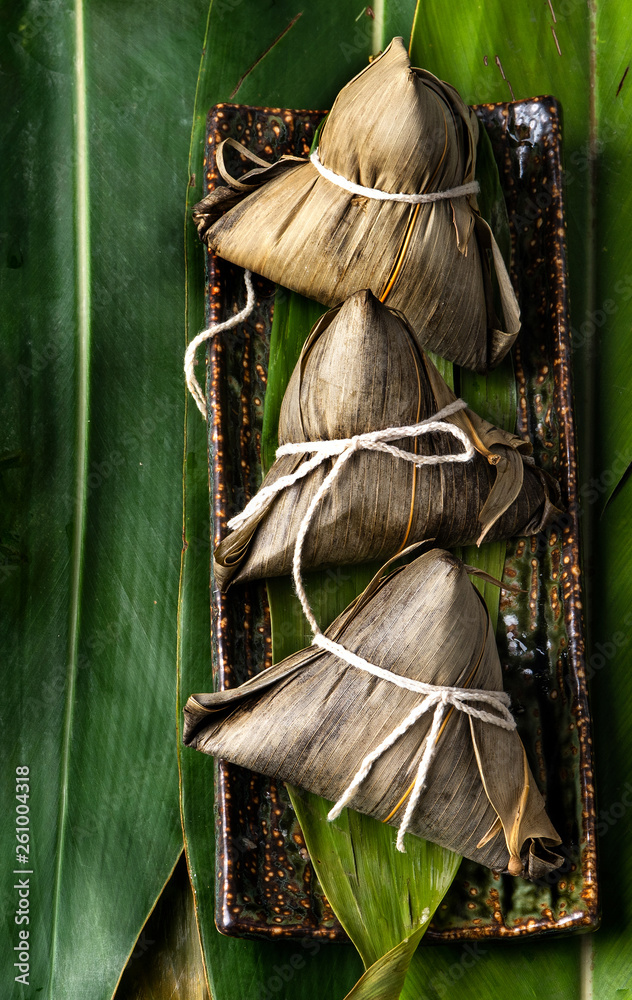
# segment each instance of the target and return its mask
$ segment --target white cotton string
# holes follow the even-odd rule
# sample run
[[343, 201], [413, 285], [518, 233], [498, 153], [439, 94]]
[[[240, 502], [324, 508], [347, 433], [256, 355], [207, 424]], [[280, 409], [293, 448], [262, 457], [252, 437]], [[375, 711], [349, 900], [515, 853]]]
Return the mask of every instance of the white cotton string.
[[[313, 631], [313, 645], [330, 653], [348, 664], [387, 682], [424, 696], [423, 701], [412, 710], [378, 747], [366, 755], [351, 782], [328, 814], [329, 821], [335, 819], [352, 798], [375, 762], [424, 714], [434, 708], [434, 717], [420, 762], [413, 790], [397, 838], [397, 848], [404, 853], [403, 839], [425, 784], [446, 708], [450, 706], [472, 717], [508, 730], [516, 729], [516, 724], [508, 708], [510, 701], [506, 692], [462, 688], [429, 684], [394, 673], [369, 662], [323, 634], [318, 625], [306, 595], [301, 574], [301, 560], [304, 542], [315, 511], [348, 460], [359, 450], [382, 451], [419, 466], [471, 461], [476, 452], [467, 434], [457, 426], [446, 422], [447, 418], [467, 406], [466, 402], [458, 398], [436, 414], [417, 424], [390, 428], [330, 441], [296, 442], [283, 445], [277, 449], [276, 456], [313, 452], [313, 457], [303, 462], [296, 471], [261, 489], [242, 512], [228, 522], [228, 528], [235, 529], [264, 507], [272, 496], [289, 487], [312, 471], [328, 458], [336, 457], [336, 461], [315, 494], [298, 529], [293, 558], [293, 576], [296, 590], [306, 617]], [[389, 445], [389, 441], [420, 436], [436, 432], [449, 433], [461, 443], [464, 450], [456, 454], [423, 456]], [[475, 707], [474, 703], [483, 704], [487, 708]]]
[[204, 393], [195, 376], [195, 357], [198, 347], [216, 334], [234, 327], [246, 320], [253, 311], [255, 302], [255, 294], [249, 270], [244, 270], [244, 277], [247, 293], [247, 300], [244, 308], [225, 321], [213, 324], [199, 333], [189, 344], [185, 354], [184, 369], [188, 388], [195, 400], [197, 406], [205, 419], [207, 419], [207, 410]]
[[[331, 809], [327, 817], [329, 821], [336, 819], [344, 808], [352, 799], [357, 789], [368, 775], [374, 763], [427, 712], [434, 708], [433, 720], [427, 736], [410, 799], [398, 831], [396, 846], [400, 852], [405, 853], [404, 838], [426, 783], [445, 713], [448, 706], [480, 720], [510, 731], [517, 727], [508, 707], [510, 702], [509, 696], [503, 691], [493, 691], [482, 689], [469, 689], [427, 684], [387, 671], [372, 664], [319, 633], [313, 638], [313, 644], [332, 653], [346, 662], [400, 687], [426, 694], [424, 700], [410, 712], [402, 722], [372, 751], [364, 757], [353, 779]], [[494, 712], [475, 708], [471, 703], [475, 701], [488, 705]]]
[[396, 846], [401, 853], [406, 853], [404, 845], [404, 837], [424, 787], [441, 728], [446, 706], [446, 702], [442, 700], [437, 706], [435, 710], [431, 727], [426, 739], [426, 744], [422, 755], [413, 789], [403, 818], [398, 831]]
[[478, 182], [474, 181], [442, 191], [415, 194], [393, 193], [356, 184], [343, 176], [324, 166], [319, 157], [319, 151], [315, 150], [309, 159], [323, 177], [350, 193], [375, 200], [399, 202], [410, 204], [426, 204], [448, 199], [456, 198], [478, 193], [480, 189]]
[[[296, 590], [305, 615], [315, 635], [319, 634], [320, 630], [308, 601], [303, 585], [301, 571], [301, 559], [304, 542], [315, 511], [346, 463], [355, 452], [363, 449], [387, 452], [417, 465], [435, 465], [447, 463], [459, 463], [471, 461], [475, 453], [474, 446], [465, 432], [455, 425], [445, 422], [445, 418], [466, 407], [465, 400], [455, 400], [433, 416], [415, 425], [386, 429], [357, 435], [350, 439], [344, 439], [345, 447], [340, 454], [339, 442], [310, 442], [282, 446], [285, 454], [303, 450], [304, 445], [318, 446], [318, 454], [327, 457], [327, 445], [335, 445], [338, 458], [316, 492], [298, 529], [293, 556], [293, 576]], [[404, 437], [415, 437], [438, 431], [449, 433], [463, 445], [464, 452], [442, 455], [420, 455], [394, 448], [386, 441]], [[302, 471], [299, 467], [295, 476]]]
[[429, 695], [422, 703], [412, 710], [400, 725], [390, 733], [382, 743], [364, 758], [361, 765], [353, 779], [346, 789], [329, 812], [327, 817], [329, 821], [336, 819], [340, 814], [342, 810], [353, 797], [356, 790], [368, 775], [374, 762], [388, 749], [431, 707], [432, 700]]
[[[510, 730], [515, 729], [515, 722], [508, 708], [510, 701], [509, 696], [503, 691], [490, 691], [486, 689], [477, 689], [435, 685], [397, 674], [371, 663], [332, 640], [319, 631], [314, 637], [312, 644], [329, 652], [353, 666], [404, 689], [427, 696], [430, 700], [428, 706], [441, 702], [452, 705], [467, 714], [486, 722], [497, 722], [501, 727]], [[483, 702], [498, 711], [498, 715], [473, 707], [472, 702]], [[396, 734], [401, 735], [405, 730]]]
[[[349, 438], [324, 441], [311, 441], [290, 443], [280, 446], [276, 452], [276, 458], [291, 454], [313, 453], [313, 457], [305, 461], [293, 473], [282, 477], [267, 486], [262, 487], [243, 510], [228, 522], [228, 527], [232, 529], [238, 527], [267, 505], [270, 498], [289, 487], [312, 471], [328, 458], [339, 456], [331, 471], [336, 474], [326, 488], [327, 490], [340, 471], [342, 466], [355, 451], [364, 450], [384, 452], [418, 466], [470, 461], [474, 457], [475, 450], [467, 434], [455, 425], [446, 423], [445, 419], [467, 405], [463, 400], [455, 400], [437, 413], [419, 423], [369, 432]], [[456, 454], [421, 456], [390, 445], [388, 441], [421, 436], [432, 432], [448, 432], [463, 445], [464, 451]], [[316, 502], [315, 507], [321, 498], [321, 494]]]
[[[318, 625], [306, 595], [301, 575], [301, 559], [304, 542], [315, 511], [348, 460], [359, 450], [382, 451], [419, 465], [470, 461], [476, 453], [472, 443], [461, 429], [444, 421], [467, 404], [462, 400], [455, 400], [436, 414], [417, 424], [386, 429], [331, 441], [299, 442], [283, 445], [277, 449], [276, 456], [314, 452], [313, 457], [307, 460], [293, 473], [260, 490], [243, 511], [229, 522], [229, 528], [235, 528], [267, 504], [269, 498], [298, 481], [329, 457], [338, 457], [314, 496], [298, 530], [293, 557], [293, 574], [295, 586], [305, 615], [313, 631], [313, 645], [329, 652], [350, 665], [397, 686], [425, 696], [422, 702], [412, 710], [378, 747], [365, 756], [353, 779], [328, 814], [328, 820], [334, 820], [353, 797], [358, 787], [366, 778], [375, 762], [424, 714], [434, 708], [434, 717], [420, 762], [412, 794], [398, 833], [397, 848], [405, 852], [403, 840], [424, 787], [434, 754], [436, 743], [447, 705], [484, 722], [509, 730], [517, 728], [509, 709], [509, 697], [505, 692], [461, 688], [429, 684], [391, 672], [369, 662], [323, 634]], [[456, 454], [423, 456], [388, 445], [388, 441], [419, 436], [434, 432], [449, 432], [462, 443], [464, 451]], [[491, 711], [475, 707], [474, 702], [487, 706]]]
[[[410, 712], [403, 722], [394, 729], [379, 746], [364, 757], [355, 776], [327, 815], [329, 820], [335, 819], [354, 796], [356, 790], [368, 775], [375, 761], [402, 736], [428, 711], [435, 709], [433, 721], [420, 762], [412, 794], [398, 834], [397, 848], [404, 852], [403, 839], [425, 784], [446, 708], [450, 706], [472, 717], [510, 731], [516, 729], [516, 724], [509, 710], [510, 698], [504, 691], [462, 688], [430, 684], [394, 673], [369, 662], [317, 631], [312, 644], [329, 652], [345, 662], [372, 675], [404, 689], [425, 695], [424, 700]], [[482, 703], [494, 711], [474, 707], [474, 702]]]

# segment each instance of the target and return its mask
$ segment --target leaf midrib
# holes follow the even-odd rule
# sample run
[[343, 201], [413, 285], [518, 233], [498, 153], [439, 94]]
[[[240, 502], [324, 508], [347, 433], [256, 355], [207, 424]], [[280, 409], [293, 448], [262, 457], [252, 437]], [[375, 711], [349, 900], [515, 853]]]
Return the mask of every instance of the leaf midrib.
[[68, 653], [66, 673], [66, 694], [62, 735], [58, 825], [51, 922], [51, 961], [49, 981], [49, 996], [54, 996], [57, 926], [58, 928], [65, 837], [68, 814], [68, 791], [70, 760], [70, 749], [76, 685], [84, 541], [86, 529], [86, 489], [88, 456], [90, 333], [90, 252], [88, 143], [87, 120], [87, 92], [85, 62], [84, 0], [75, 0], [74, 69], [75, 112], [74, 173], [75, 249], [76, 317], [76, 456], [72, 543], [71, 548]]

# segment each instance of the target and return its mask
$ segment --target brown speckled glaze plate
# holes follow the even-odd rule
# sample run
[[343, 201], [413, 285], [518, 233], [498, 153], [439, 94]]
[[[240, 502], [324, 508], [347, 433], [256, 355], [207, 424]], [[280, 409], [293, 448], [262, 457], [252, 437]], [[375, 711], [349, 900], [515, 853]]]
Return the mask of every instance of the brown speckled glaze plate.
[[[563, 840], [561, 869], [541, 885], [498, 875], [465, 860], [426, 937], [429, 942], [498, 938], [596, 928], [598, 922], [593, 771], [584, 653], [575, 435], [573, 421], [559, 115], [554, 99], [539, 99], [475, 108], [491, 139], [511, 220], [515, 283], [521, 303], [523, 327], [513, 356], [519, 392], [518, 431], [533, 439], [537, 462], [558, 476], [568, 512], [553, 530], [540, 536], [508, 543], [505, 574], [523, 592], [503, 595], [497, 637], [506, 683], [533, 772], [546, 799], [548, 811]], [[217, 927], [226, 934], [318, 938], [341, 941], [346, 939], [318, 885], [284, 786], [243, 769], [220, 762], [217, 777]], [[213, 546], [224, 536], [228, 519], [241, 508], [260, 485], [260, 437], [275, 286], [256, 277], [257, 307], [246, 323], [213, 341], [208, 354], [209, 449]], [[234, 687], [271, 663], [271, 650], [265, 585], [235, 587], [226, 597], [212, 589], [213, 678], [216, 688]], [[285, 153], [307, 156], [321, 113], [220, 105], [208, 117], [206, 191], [218, 184], [214, 155], [215, 144], [230, 135], [270, 161]], [[243, 271], [207, 254], [207, 315], [209, 322], [223, 319], [244, 301]]]

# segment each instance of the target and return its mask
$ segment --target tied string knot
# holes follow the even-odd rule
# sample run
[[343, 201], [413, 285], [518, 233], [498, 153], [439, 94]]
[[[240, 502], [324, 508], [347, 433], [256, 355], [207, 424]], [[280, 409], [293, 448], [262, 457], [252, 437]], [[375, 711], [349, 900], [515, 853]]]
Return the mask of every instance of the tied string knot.
[[[397, 848], [405, 853], [403, 840], [426, 782], [445, 714], [452, 708], [474, 718], [511, 730], [517, 727], [509, 710], [509, 698], [505, 692], [451, 687], [425, 683], [392, 672], [369, 662], [323, 634], [319, 627], [307, 598], [302, 579], [301, 562], [304, 542], [316, 509], [351, 456], [362, 450], [384, 452], [419, 466], [471, 461], [475, 453], [471, 440], [461, 428], [446, 422], [448, 417], [466, 407], [465, 400], [457, 399], [427, 419], [413, 425], [387, 428], [337, 440], [288, 443], [277, 448], [276, 456], [312, 453], [294, 472], [262, 487], [242, 512], [228, 522], [229, 529], [237, 528], [266, 505], [271, 497], [293, 485], [330, 457], [336, 460], [313, 497], [298, 529], [293, 556], [293, 575], [296, 591], [313, 633], [312, 644], [350, 665], [385, 681], [420, 695], [422, 699], [381, 744], [364, 757], [355, 776], [328, 814], [328, 820], [334, 820], [351, 800], [360, 784], [365, 780], [375, 762], [428, 711], [434, 711], [433, 720], [425, 742], [414, 785], [397, 837]], [[419, 455], [393, 445], [388, 442], [437, 432], [448, 433], [459, 441], [464, 451], [445, 455]]]
[[[383, 452], [418, 466], [468, 462], [474, 457], [475, 449], [469, 437], [460, 427], [446, 422], [447, 418], [467, 406], [464, 400], [455, 400], [437, 413], [413, 425], [386, 428], [355, 435], [350, 438], [315, 441], [294, 442], [281, 445], [276, 452], [277, 458], [289, 455], [311, 453], [312, 457], [306, 460], [292, 473], [262, 487], [242, 511], [228, 522], [228, 528], [234, 529], [240, 526], [266, 506], [271, 498], [306, 476], [329, 458], [336, 458], [336, 461], [314, 497], [299, 529], [294, 556], [294, 566], [298, 555], [300, 579], [300, 559], [304, 538], [316, 508], [352, 455], [362, 450]], [[463, 447], [463, 451], [444, 455], [420, 455], [392, 445], [390, 441], [414, 438], [437, 432], [450, 433]], [[307, 603], [302, 605], [313, 629], [317, 626], [314, 618], [306, 611]], [[296, 584], [300, 596], [303, 591]]]
[[439, 201], [468, 196], [476, 194], [481, 190], [477, 181], [473, 181], [448, 189], [440, 191], [411, 194], [384, 191], [380, 189], [367, 187], [355, 183], [325, 166], [321, 161], [318, 148], [310, 156], [310, 160], [321, 176], [350, 193], [373, 200], [397, 202], [408, 204], [431, 204]]
[[[398, 830], [396, 845], [400, 852], [405, 853], [404, 838], [424, 788], [435, 753], [438, 739], [446, 712], [451, 708], [477, 719], [510, 731], [516, 729], [516, 724], [509, 710], [510, 698], [504, 691], [494, 691], [483, 689], [471, 689], [429, 684], [388, 671], [373, 664], [325, 636], [319, 629], [313, 637], [313, 645], [331, 653], [348, 664], [399, 687], [424, 695], [423, 700], [413, 708], [400, 724], [373, 750], [365, 756], [352, 780], [327, 815], [329, 821], [334, 821], [351, 800], [377, 760], [425, 714], [434, 709], [433, 719], [427, 736], [406, 810]], [[474, 703], [484, 704], [486, 708], [477, 708]]]

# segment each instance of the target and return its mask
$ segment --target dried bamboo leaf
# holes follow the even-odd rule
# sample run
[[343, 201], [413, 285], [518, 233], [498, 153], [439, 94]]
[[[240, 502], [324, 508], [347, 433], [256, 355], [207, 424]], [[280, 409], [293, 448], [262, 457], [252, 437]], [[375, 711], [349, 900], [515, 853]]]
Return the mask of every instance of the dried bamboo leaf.
[[[193, 209], [199, 234], [219, 255], [328, 306], [335, 306], [360, 289], [369, 288], [383, 301], [405, 313], [421, 345], [450, 360], [482, 373], [495, 366], [510, 348], [520, 328], [519, 309], [503, 260], [489, 227], [479, 214], [475, 195], [459, 196], [424, 204], [374, 200], [348, 191], [320, 174], [313, 163], [285, 157], [271, 166], [230, 139], [218, 148], [218, 168], [228, 187], [219, 187]], [[395, 38], [385, 51], [341, 90], [319, 136], [319, 156], [324, 166], [354, 184], [400, 194], [431, 193], [450, 190], [474, 180], [478, 131], [477, 119], [453, 88], [424, 70], [412, 68], [402, 38]], [[257, 166], [237, 179], [228, 168], [225, 155], [232, 146]], [[489, 258], [497, 275], [506, 332], [494, 313]]]
[[[377, 990], [383, 1000], [392, 1000], [399, 995], [403, 972], [415, 949], [416, 935], [427, 927], [427, 914], [433, 914], [448, 889], [461, 862], [460, 856], [416, 837], [410, 838], [405, 855], [396, 850], [392, 828], [354, 810], [346, 810], [331, 824], [326, 817], [333, 804], [296, 786], [287, 786], [318, 880], [332, 909], [363, 958], [365, 970], [374, 969], [356, 986], [358, 1000]], [[277, 295], [271, 339], [261, 449], [265, 469], [273, 463], [278, 441], [278, 420], [283, 397], [306, 336], [323, 311], [317, 304], [293, 293]], [[266, 588], [270, 607], [273, 663], [305, 646], [311, 639], [310, 629], [289, 578], [279, 577], [267, 581]], [[351, 567], [334, 579], [324, 572], [310, 574], [305, 583], [316, 618], [324, 628], [365, 588], [378, 568], [366, 565]], [[385, 962], [393, 964], [396, 975], [382, 976]], [[406, 938], [403, 957], [393, 950]], [[484, 548], [496, 549], [499, 543]]]
[[[315, 511], [303, 550], [302, 563], [306, 569], [387, 559], [413, 541], [434, 538], [438, 544], [451, 546], [534, 533], [542, 529], [557, 512], [559, 486], [548, 474], [535, 468], [529, 456], [530, 443], [487, 422], [472, 411], [464, 409], [448, 419], [467, 434], [477, 451], [472, 462], [415, 467], [409, 462], [382, 452], [356, 451]], [[361, 291], [321, 318], [309, 335], [284, 396], [279, 425], [279, 444], [339, 439], [383, 428], [410, 425], [429, 417], [456, 399], [415, 339], [403, 317], [384, 306], [368, 291]], [[289, 574], [298, 530], [312, 500], [335, 462], [328, 458], [308, 475], [269, 499], [223, 540], [215, 551], [215, 579], [222, 590], [232, 582]], [[432, 434], [419, 439], [393, 442], [403, 449], [430, 455], [446, 455], [460, 448], [448, 434]], [[264, 488], [295, 472], [309, 454], [282, 455], [274, 463], [264, 481]]]
[[[367, 752], [379, 745], [422, 699], [420, 695], [375, 677], [314, 646], [292, 655], [235, 690], [191, 696], [185, 707], [185, 744], [306, 789], [336, 802], [350, 783]], [[560, 862], [548, 849], [561, 841], [548, 818], [517, 734], [452, 710], [441, 729], [426, 788], [409, 826], [413, 833], [497, 870], [539, 878]], [[443, 550], [432, 550], [389, 574], [388, 564], [325, 633], [332, 639], [385, 670], [435, 685], [502, 691], [501, 668], [487, 609], [459, 560]], [[396, 826], [417, 771], [432, 718], [427, 712], [377, 759], [353, 797], [353, 808]]]

